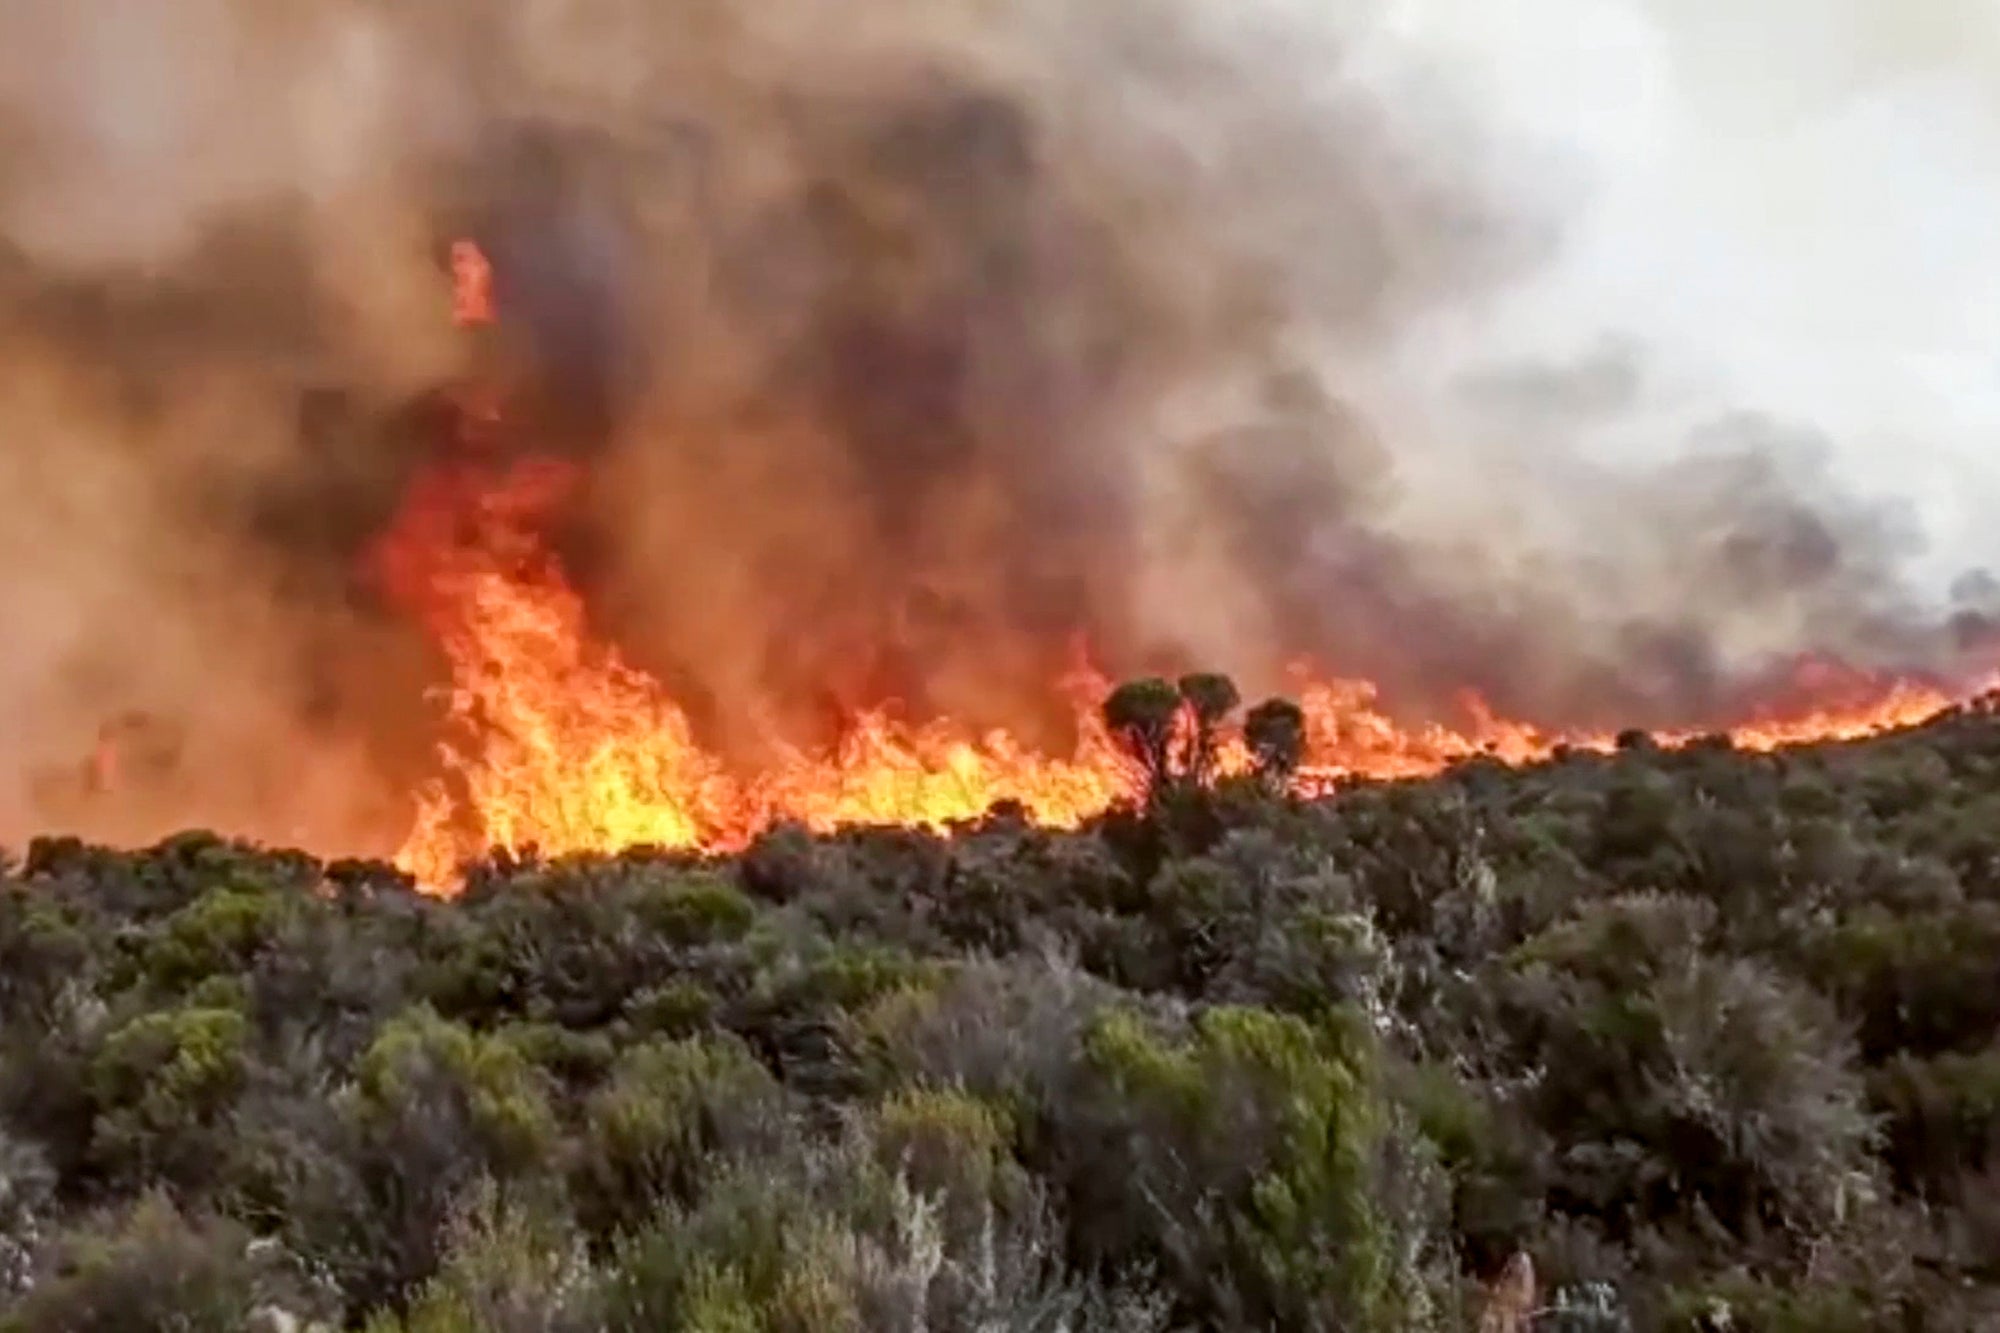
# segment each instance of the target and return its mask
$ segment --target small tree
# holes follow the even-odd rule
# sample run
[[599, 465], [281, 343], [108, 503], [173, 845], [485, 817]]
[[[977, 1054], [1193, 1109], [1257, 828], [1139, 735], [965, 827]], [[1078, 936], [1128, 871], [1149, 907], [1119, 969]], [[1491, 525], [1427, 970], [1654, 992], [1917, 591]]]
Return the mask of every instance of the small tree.
[[1131, 681], [1117, 687], [1104, 702], [1102, 713], [1106, 725], [1143, 766], [1150, 796], [1159, 794], [1173, 777], [1172, 746], [1175, 726], [1183, 703], [1181, 694], [1172, 682], [1158, 676]]
[[1206, 782], [1213, 773], [1219, 730], [1242, 701], [1237, 685], [1227, 676], [1217, 673], [1191, 673], [1180, 678], [1178, 690], [1192, 720], [1183, 761], [1183, 772], [1197, 784]]
[[[1155, 676], [1122, 683], [1105, 701], [1102, 715], [1109, 729], [1139, 762], [1144, 770], [1149, 801], [1156, 801], [1178, 782], [1202, 788], [1215, 778], [1224, 729], [1241, 702], [1240, 690], [1228, 675], [1206, 672], [1183, 675], [1176, 683]], [[1245, 719], [1243, 735], [1254, 759], [1258, 777], [1272, 790], [1282, 790], [1302, 762], [1307, 739], [1303, 709], [1288, 700], [1272, 699], [1258, 705]]]
[[1288, 784], [1303, 760], [1306, 741], [1305, 717], [1301, 706], [1289, 700], [1273, 697], [1251, 709], [1245, 718], [1244, 735], [1255, 762], [1258, 776], [1272, 789], [1281, 789]]

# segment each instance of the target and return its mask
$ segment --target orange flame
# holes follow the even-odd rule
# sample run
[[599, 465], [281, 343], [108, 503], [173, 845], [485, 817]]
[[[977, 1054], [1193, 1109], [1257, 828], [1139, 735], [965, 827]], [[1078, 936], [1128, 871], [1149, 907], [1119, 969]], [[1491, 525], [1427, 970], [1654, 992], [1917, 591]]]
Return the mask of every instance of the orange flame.
[[1083, 743], [1068, 759], [1036, 754], [1002, 731], [974, 737], [947, 723], [906, 727], [879, 710], [856, 718], [830, 754], [812, 754], [770, 739], [778, 762], [752, 778], [733, 774], [697, 743], [687, 716], [657, 683], [589, 635], [581, 601], [536, 537], [535, 520], [561, 498], [573, 474], [540, 459], [502, 470], [480, 462], [438, 468], [421, 477], [376, 553], [376, 570], [392, 596], [426, 625], [451, 664], [447, 712], [461, 740], [447, 744], [442, 755], [450, 779], [420, 793], [415, 824], [396, 861], [427, 887], [447, 887], [463, 861], [492, 849], [561, 854], [628, 847], [730, 849], [776, 821], [793, 820], [822, 831], [849, 824], [947, 825], [1011, 800], [1044, 825], [1073, 827], [1132, 789], [1128, 764], [1094, 713], [1104, 682], [1088, 677], [1071, 682]]
[[453, 321], [462, 328], [489, 323], [494, 319], [491, 263], [474, 241], [460, 239], [453, 242], [450, 249], [450, 263], [453, 279]]
[[[451, 663], [447, 713], [459, 737], [442, 752], [448, 778], [425, 791], [396, 863], [429, 889], [447, 891], [463, 861], [495, 849], [551, 855], [639, 847], [735, 849], [773, 822], [792, 819], [819, 831], [856, 823], [943, 827], [1012, 801], [1045, 826], [1074, 827], [1134, 791], [1134, 770], [1097, 715], [1108, 682], [1087, 672], [1065, 684], [1076, 707], [1078, 744], [1068, 757], [1038, 754], [1003, 731], [976, 735], [945, 721], [912, 727], [879, 710], [857, 717], [831, 753], [810, 753], [771, 742], [779, 761], [755, 776], [734, 773], [698, 743], [689, 719], [661, 685], [590, 635], [582, 603], [539, 538], [539, 522], [574, 480], [566, 467], [543, 460], [500, 469], [490, 462], [435, 468], [420, 481], [375, 555], [389, 593], [425, 623]], [[1371, 683], [1300, 677], [1297, 692], [1307, 723], [1307, 752], [1298, 790], [1323, 793], [1345, 780], [1420, 777], [1481, 754], [1518, 764], [1547, 757], [1557, 747], [1609, 749], [1609, 735], [1548, 733], [1495, 715], [1477, 696], [1465, 699], [1466, 727], [1398, 725], [1381, 707]], [[1798, 741], [1854, 737], [1920, 721], [1953, 702], [1939, 689], [1838, 679], [1802, 682], [1816, 698], [1850, 691], [1836, 706], [1752, 719], [1729, 733], [1737, 745], [1762, 751]], [[455, 316], [467, 326], [492, 320], [491, 267], [475, 245], [461, 241], [452, 250]], [[1238, 739], [1221, 756], [1224, 772], [1244, 772], [1250, 760]]]

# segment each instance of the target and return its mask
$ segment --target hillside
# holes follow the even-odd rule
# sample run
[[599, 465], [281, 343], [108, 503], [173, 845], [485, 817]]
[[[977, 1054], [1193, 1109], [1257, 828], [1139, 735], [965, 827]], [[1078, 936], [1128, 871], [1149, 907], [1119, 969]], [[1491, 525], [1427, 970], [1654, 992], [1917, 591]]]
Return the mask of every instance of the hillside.
[[1001, 812], [949, 839], [892, 829], [820, 837], [780, 827], [732, 859], [644, 856], [479, 866], [457, 900], [420, 897], [387, 868], [242, 847], [194, 832], [137, 854], [44, 839], [4, 868], [0, 906], [0, 1328], [30, 1331], [364, 1324], [378, 1333], [624, 1329], [843, 1330], [1459, 1329], [1529, 1293], [1540, 1330], [1969, 1330], [2000, 1325], [2000, 721], [1976, 708], [1873, 740], [1752, 755], [1715, 743], [1564, 756], [1524, 771], [1473, 762], [1436, 779], [1300, 802], [1243, 779], [1168, 789], [1148, 814], [1120, 810], [1074, 833], [1033, 829]]

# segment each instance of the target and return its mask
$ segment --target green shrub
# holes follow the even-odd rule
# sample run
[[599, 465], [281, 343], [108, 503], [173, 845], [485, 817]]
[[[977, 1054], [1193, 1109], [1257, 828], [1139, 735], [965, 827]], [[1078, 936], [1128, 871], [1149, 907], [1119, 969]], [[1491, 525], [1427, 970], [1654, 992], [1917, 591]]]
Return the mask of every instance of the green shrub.
[[194, 832], [136, 852], [44, 838], [0, 882], [0, 1327], [255, 1327], [254, 1305], [387, 1330], [806, 1329], [1155, 1333], [1168, 1327], [1455, 1330], [1484, 1280], [1525, 1253], [1538, 1276], [1536, 1333], [1661, 1333], [1729, 1316], [1732, 1328], [1978, 1333], [2000, 1325], [2000, 823], [2000, 706], [1980, 706], [1896, 737], [1760, 754], [1711, 742], [1568, 752], [1526, 770], [1479, 758], [1428, 781], [1350, 785], [1326, 800], [1285, 794], [1286, 752], [1257, 781], [1206, 772], [1234, 691], [1192, 679], [1166, 718], [1130, 716], [1131, 741], [1166, 744], [1151, 801], [1060, 832], [1002, 808], [952, 831], [775, 829], [740, 855], [490, 856], [453, 901], [423, 898], [385, 866], [319, 864]]
[[688, 1037], [698, 1034], [716, 1018], [722, 1001], [713, 991], [696, 981], [682, 978], [641, 990], [626, 1003], [624, 1015], [638, 1037]]
[[1398, 1232], [1375, 1198], [1377, 1156], [1393, 1129], [1378, 1091], [1371, 1044], [1352, 1014], [1322, 1026], [1253, 1009], [1206, 1011], [1183, 1041], [1166, 1040], [1129, 1015], [1109, 1014], [1089, 1035], [1085, 1059], [1097, 1081], [1094, 1102], [1103, 1157], [1077, 1164], [1080, 1209], [1071, 1219], [1075, 1240], [1087, 1247], [1116, 1247], [1104, 1257], [1115, 1262], [1154, 1261], [1190, 1307], [1225, 1321], [1306, 1329], [1399, 1330], [1422, 1326], [1433, 1314], [1429, 1275], [1419, 1270], [1436, 1237]]
[[476, 1143], [496, 1170], [530, 1169], [546, 1160], [557, 1136], [545, 1079], [516, 1044], [503, 1035], [483, 1035], [442, 1019], [428, 1008], [417, 1008], [387, 1023], [357, 1065], [354, 1091], [356, 1112], [364, 1119], [383, 1121], [402, 1115], [427, 1113], [425, 1102], [441, 1094], [450, 1100]]
[[0, 1131], [0, 1307], [24, 1290], [33, 1278], [33, 1263], [46, 1221], [53, 1209], [57, 1176], [45, 1153], [33, 1145]]
[[616, 1043], [604, 1032], [580, 1032], [551, 1023], [522, 1022], [508, 1024], [494, 1030], [493, 1036], [519, 1053], [527, 1062], [546, 1075], [557, 1085], [570, 1088], [594, 1084], [605, 1075], [617, 1059]]
[[449, 1248], [438, 1275], [425, 1284], [403, 1315], [381, 1311], [368, 1322], [367, 1333], [592, 1333], [602, 1327], [602, 1281], [571, 1221], [550, 1208], [507, 1199], [489, 1180], [473, 1188], [451, 1229]]
[[1541, 1070], [1532, 1110], [1554, 1153], [1553, 1202], [1626, 1230], [1664, 1222], [1693, 1226], [1706, 1215], [1742, 1241], [1769, 1228], [1782, 1236], [1824, 1236], [1841, 1228], [1850, 1208], [1870, 1198], [1872, 1129], [1846, 1038], [1830, 1006], [1814, 993], [1754, 962], [1710, 957], [1700, 951], [1713, 912], [1689, 899], [1643, 895], [1605, 902], [1515, 951], [1503, 990], [1521, 1066]]
[[1982, 1180], [1990, 1169], [2000, 1168], [2000, 1045], [1975, 1055], [1945, 1054], [1926, 1059], [1905, 1054], [1870, 1076], [1871, 1101], [1885, 1119], [1886, 1159], [1904, 1186], [1935, 1200], [1952, 1200], [1966, 1183]]
[[908, 1088], [894, 1094], [873, 1111], [872, 1135], [883, 1170], [903, 1177], [914, 1192], [940, 1208], [940, 1227], [958, 1244], [970, 1247], [980, 1227], [990, 1224], [996, 1211], [1011, 1212], [1027, 1206], [1031, 1183], [1012, 1155], [1015, 1131], [1007, 1115], [982, 1100], [959, 1091]]
[[632, 897], [632, 911], [642, 927], [678, 947], [741, 939], [750, 929], [757, 913], [754, 904], [733, 885], [720, 878], [702, 875], [673, 877], [645, 883]]
[[694, 1210], [665, 1207], [648, 1226], [620, 1239], [610, 1271], [607, 1292], [611, 1328], [632, 1331], [669, 1328], [762, 1331], [771, 1327], [764, 1317], [794, 1266], [805, 1258], [805, 1233], [814, 1226], [816, 1210], [791, 1182], [776, 1174], [741, 1164], [721, 1175]]
[[0, 1021], [27, 1026], [44, 1020], [64, 988], [91, 984], [96, 956], [88, 922], [31, 887], [0, 878]]
[[92, 1151], [103, 1167], [135, 1181], [156, 1177], [185, 1183], [203, 1179], [217, 1162], [229, 1130], [228, 1117], [247, 1079], [249, 1023], [240, 1009], [189, 1007], [145, 1013], [112, 1032], [90, 1066], [90, 1086], [96, 1109]]
[[145, 970], [149, 981], [170, 993], [217, 975], [235, 975], [247, 968], [256, 952], [277, 933], [286, 917], [297, 910], [297, 901], [262, 889], [231, 888], [211, 890], [167, 918], [147, 951]]
[[652, 1041], [624, 1052], [605, 1084], [587, 1102], [576, 1170], [576, 1191], [583, 1220], [593, 1235], [612, 1235], [641, 1225], [669, 1204], [694, 1201], [707, 1177], [727, 1161], [730, 1152], [746, 1150], [782, 1122], [782, 1092], [770, 1074], [736, 1041], [722, 1040]]
[[1664, 1333], [1886, 1333], [1906, 1327], [1901, 1308], [1880, 1306], [1864, 1294], [1836, 1286], [1815, 1284], [1785, 1287], [1739, 1277], [1724, 1279], [1671, 1293], [1662, 1326]]
[[906, 1082], [961, 1089], [1005, 1110], [1014, 1124], [1029, 1127], [1051, 1114], [1067, 1090], [1086, 1033], [1117, 992], [1073, 966], [1048, 959], [979, 960], [956, 968], [933, 989], [906, 988], [887, 994], [853, 1016], [847, 1024], [847, 1041], [871, 1067], [872, 1082], [886, 1092]]
[[1803, 943], [1807, 975], [1838, 1000], [1844, 1014], [1855, 1024], [1864, 1057], [1876, 1063], [1904, 1051], [1919, 1055], [1981, 1049], [2000, 1028], [2000, 902], [1979, 902], [1948, 910], [1901, 916], [1876, 907], [1812, 932]]
[[436, 1274], [450, 1243], [455, 1210], [484, 1176], [525, 1187], [560, 1175], [562, 1144], [545, 1074], [505, 1034], [477, 1034], [420, 1006], [389, 1021], [357, 1062], [350, 1082], [321, 1101], [278, 1099], [252, 1125], [234, 1154], [234, 1196], [240, 1209], [280, 1231], [294, 1251], [312, 1257], [338, 1287], [350, 1316], [399, 1306]]
[[211, 1218], [183, 1216], [162, 1194], [145, 1194], [127, 1210], [107, 1216], [62, 1236], [48, 1274], [10, 1309], [0, 1313], [0, 1329], [10, 1333], [134, 1333], [138, 1330], [172, 1330], [176, 1333], [242, 1333], [257, 1302], [255, 1271], [246, 1254], [247, 1235], [228, 1223]]

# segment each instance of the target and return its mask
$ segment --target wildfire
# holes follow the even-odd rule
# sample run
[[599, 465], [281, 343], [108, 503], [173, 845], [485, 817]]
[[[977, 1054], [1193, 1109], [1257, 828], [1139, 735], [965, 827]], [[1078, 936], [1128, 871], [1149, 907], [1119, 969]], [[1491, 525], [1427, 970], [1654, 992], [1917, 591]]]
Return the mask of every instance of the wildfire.
[[[946, 724], [903, 727], [879, 712], [858, 716], [832, 754], [817, 755], [777, 745], [779, 762], [754, 778], [732, 775], [697, 743], [686, 715], [656, 682], [588, 634], [581, 601], [534, 537], [533, 519], [561, 495], [569, 474], [546, 464], [518, 464], [504, 471], [471, 465], [436, 470], [419, 485], [377, 554], [384, 582], [428, 626], [453, 666], [447, 709], [463, 741], [448, 744], [443, 758], [461, 793], [442, 783], [421, 794], [416, 824], [397, 861], [426, 885], [448, 885], [460, 861], [489, 848], [537, 848], [550, 855], [640, 845], [679, 848], [736, 848], [770, 823], [788, 818], [821, 830], [853, 823], [946, 824], [1012, 799], [1046, 825], [1072, 825], [1111, 804], [1130, 784], [1126, 762], [1087, 704], [1079, 704], [1085, 743], [1068, 759], [1034, 754], [1002, 732], [973, 738]], [[1102, 684], [1090, 679], [1073, 685], [1079, 698], [1096, 698]]]
[[[451, 664], [447, 708], [455, 739], [442, 754], [448, 778], [425, 791], [397, 863], [429, 888], [447, 889], [464, 860], [495, 848], [553, 855], [636, 846], [730, 850], [776, 821], [792, 820], [820, 830], [860, 823], [943, 826], [1011, 801], [1045, 826], [1075, 826], [1134, 790], [1135, 771], [1096, 713], [1109, 682], [1085, 672], [1065, 684], [1076, 707], [1078, 744], [1068, 757], [1037, 753], [1002, 731], [978, 735], [946, 722], [909, 726], [880, 711], [859, 715], [828, 754], [771, 744], [779, 760], [756, 775], [737, 774], [700, 745], [688, 717], [661, 685], [590, 634], [581, 600], [540, 538], [541, 522], [574, 481], [567, 467], [544, 460], [508, 463], [467, 451], [421, 478], [376, 553], [376, 569], [389, 593], [433, 634]], [[1611, 736], [1550, 734], [1494, 715], [1478, 698], [1466, 699], [1467, 725], [1401, 727], [1385, 712], [1367, 682], [1300, 679], [1296, 693], [1306, 717], [1306, 762], [1299, 776], [1301, 790], [1320, 791], [1349, 778], [1420, 777], [1482, 753], [1516, 764], [1547, 757], [1558, 745], [1609, 749]], [[1755, 719], [1730, 733], [1737, 745], [1762, 750], [1809, 739], [1853, 737], [1920, 721], [1953, 701], [1937, 689], [1901, 685], [1844, 699], [1839, 707]], [[492, 269], [476, 245], [462, 241], [452, 248], [455, 317], [465, 326], [493, 320]], [[1223, 753], [1225, 772], [1249, 763], [1240, 743]], [[467, 399], [467, 429], [483, 420], [475, 399]]]

